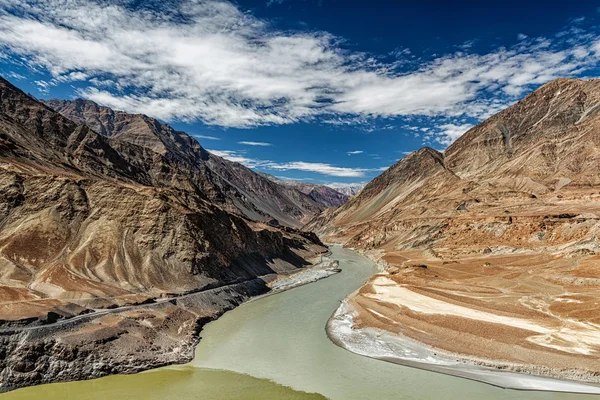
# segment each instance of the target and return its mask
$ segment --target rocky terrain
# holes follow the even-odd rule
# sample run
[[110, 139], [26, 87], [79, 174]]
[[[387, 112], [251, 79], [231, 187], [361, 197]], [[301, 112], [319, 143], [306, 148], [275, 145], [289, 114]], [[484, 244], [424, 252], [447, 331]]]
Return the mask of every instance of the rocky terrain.
[[337, 210], [327, 210], [308, 225], [327, 240], [363, 250], [387, 267], [347, 299], [354, 329], [375, 329], [421, 343], [462, 362], [521, 372], [596, 382], [600, 381], [600, 310], [596, 294], [600, 288], [600, 114], [600, 80], [559, 79], [545, 85], [514, 105], [468, 131], [443, 153], [425, 148], [406, 156]]
[[363, 189], [365, 185], [363, 184], [358, 184], [348, 185], [332, 183], [327, 186], [330, 187], [339, 192], [346, 195], [346, 196], [351, 197], [357, 194]]
[[278, 179], [278, 178], [272, 175], [261, 173], [261, 174], [277, 184], [295, 189], [309, 196], [323, 208], [336, 208], [346, 203], [351, 196], [334, 189], [326, 185], [314, 184], [303, 182]]
[[45, 104], [69, 119], [81, 125], [86, 125], [106, 137], [133, 144], [150, 150], [168, 159], [176, 162], [181, 172], [193, 177], [211, 202], [219, 205], [228, 211], [257, 221], [270, 222], [298, 228], [330, 205], [324, 205], [306, 193], [290, 185], [282, 185], [272, 181], [240, 164], [226, 160], [204, 150], [198, 142], [183, 132], [175, 130], [168, 125], [148, 116], [117, 111], [99, 105], [91, 101], [79, 99], [73, 101], [53, 99], [45, 102]]
[[[98, 118], [112, 123], [84, 125], [74, 122], [34, 99], [0, 78], [0, 342], [0, 391], [43, 382], [93, 377], [119, 372], [131, 372], [169, 363], [188, 361], [201, 325], [248, 298], [269, 290], [265, 282], [278, 274], [288, 274], [309, 265], [327, 250], [314, 234], [262, 221], [276, 216], [264, 214], [240, 192], [211, 166], [224, 161], [208, 154], [192, 138], [142, 116], [105, 117], [112, 111], [103, 109]], [[231, 169], [258, 179], [240, 166], [227, 164]], [[251, 210], [262, 218], [249, 218]], [[276, 185], [265, 179], [267, 189]]]

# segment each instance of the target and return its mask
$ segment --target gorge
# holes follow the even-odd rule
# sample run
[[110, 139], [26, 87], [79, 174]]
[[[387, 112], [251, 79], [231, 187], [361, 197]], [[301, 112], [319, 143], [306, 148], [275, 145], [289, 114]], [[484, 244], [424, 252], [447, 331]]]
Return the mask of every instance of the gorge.
[[[122, 113], [85, 100], [40, 102], [5, 81], [0, 81], [0, 180], [2, 187], [0, 246], [1, 391], [27, 386], [137, 372], [167, 365], [189, 363], [136, 375], [16, 390], [2, 397], [36, 396], [69, 387], [101, 386], [98, 395], [148, 395], [146, 386], [126, 383], [182, 375], [181, 387], [168, 395], [180, 398], [211, 374], [232, 390], [228, 398], [243, 398], [248, 386], [258, 385], [274, 396], [365, 398], [369, 393], [389, 398], [401, 388], [389, 382], [402, 375], [402, 389], [436, 398], [450, 385], [457, 396], [538, 397], [539, 393], [502, 392], [492, 386], [360, 357], [337, 347], [325, 336], [354, 353], [510, 388], [599, 394], [597, 353], [600, 340], [595, 297], [598, 219], [598, 122], [600, 81], [560, 79], [544, 85], [521, 101], [470, 130], [443, 153], [427, 147], [406, 156], [351, 197], [317, 185], [283, 182], [209, 153], [186, 134], [145, 115]], [[328, 279], [238, 306], [277, 287], [288, 288], [332, 275]], [[374, 261], [338, 246], [327, 248], [323, 241], [358, 249]], [[420, 382], [433, 379], [440, 382], [423, 394]]]

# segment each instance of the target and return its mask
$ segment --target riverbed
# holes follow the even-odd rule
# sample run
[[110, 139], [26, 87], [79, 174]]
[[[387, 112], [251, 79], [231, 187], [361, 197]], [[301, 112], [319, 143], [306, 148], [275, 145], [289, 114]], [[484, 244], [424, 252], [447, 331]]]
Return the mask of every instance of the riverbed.
[[340, 260], [342, 272], [326, 279], [274, 295], [262, 297], [236, 308], [205, 327], [200, 344], [196, 347], [196, 358], [189, 365], [168, 367], [129, 376], [112, 376], [91, 381], [54, 384], [22, 389], [0, 396], [0, 400], [25, 399], [94, 399], [168, 399], [202, 399], [219, 400], [242, 399], [316, 399], [320, 398], [343, 399], [487, 399], [600, 399], [596, 396], [572, 394], [506, 390], [470, 380], [398, 365], [357, 355], [336, 346], [328, 338], [325, 332], [325, 325], [344, 297], [358, 288], [377, 271], [376, 264], [353, 251], [334, 246], [332, 258]]

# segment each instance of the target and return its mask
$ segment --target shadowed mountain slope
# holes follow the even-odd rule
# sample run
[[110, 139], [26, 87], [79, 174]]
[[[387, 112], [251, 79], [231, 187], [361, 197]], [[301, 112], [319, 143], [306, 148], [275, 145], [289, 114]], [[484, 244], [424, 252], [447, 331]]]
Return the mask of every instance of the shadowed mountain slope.
[[88, 126], [105, 137], [143, 147], [177, 163], [180, 169], [194, 179], [210, 200], [220, 205], [230, 212], [242, 215], [256, 221], [270, 221], [274, 219], [279, 223], [293, 227], [300, 227], [324, 208], [309, 196], [290, 187], [278, 184], [269, 180], [240, 164], [223, 159], [208, 152], [193, 138], [157, 120], [141, 114], [129, 114], [101, 106], [91, 101], [79, 99], [72, 101], [54, 99], [47, 101], [46, 105], [79, 124]]
[[[149, 142], [121, 140], [113, 135], [103, 136], [86, 126], [75, 123], [26, 95], [5, 80], [0, 80], [0, 297], [0, 320], [39, 316], [50, 310], [61, 312], [81, 307], [128, 303], [131, 299], [154, 297], [169, 293], [179, 293], [233, 282], [275, 272], [289, 271], [309, 263], [308, 259], [324, 250], [316, 236], [291, 229], [278, 229], [231, 214], [213, 203], [214, 189], [201, 173], [191, 174], [187, 157], [211, 157], [198, 146], [189, 152], [155, 151], [159, 146], [146, 147]], [[184, 148], [195, 143], [181, 136]], [[181, 142], [175, 139], [167, 143], [167, 147]]]

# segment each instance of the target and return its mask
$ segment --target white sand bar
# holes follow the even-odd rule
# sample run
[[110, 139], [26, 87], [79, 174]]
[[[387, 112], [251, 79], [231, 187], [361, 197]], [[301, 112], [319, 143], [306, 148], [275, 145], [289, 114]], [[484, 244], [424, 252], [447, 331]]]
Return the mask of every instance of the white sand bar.
[[[356, 314], [345, 299], [329, 320], [327, 326], [327, 334], [333, 342], [342, 347], [357, 354], [412, 367], [418, 368], [465, 378], [508, 389], [579, 393], [586, 394], [600, 394], [600, 386], [597, 385], [524, 374], [466, 363], [441, 355], [439, 351], [409, 338], [374, 329], [354, 329], [353, 316]], [[430, 307], [424, 304], [424, 308]]]

